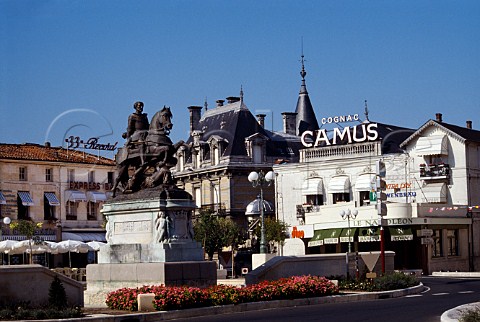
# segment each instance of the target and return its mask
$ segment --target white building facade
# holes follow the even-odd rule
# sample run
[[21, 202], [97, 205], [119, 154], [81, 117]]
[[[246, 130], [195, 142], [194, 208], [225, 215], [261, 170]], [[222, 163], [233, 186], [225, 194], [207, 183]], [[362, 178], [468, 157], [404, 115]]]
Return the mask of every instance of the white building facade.
[[[290, 225], [295, 237], [303, 237], [306, 253], [333, 253], [346, 252], [349, 248], [353, 251], [380, 251], [380, 224], [383, 224], [385, 250], [395, 252], [395, 269], [422, 269], [425, 274], [435, 271], [468, 271], [480, 266], [480, 231], [477, 224], [479, 198], [480, 144], [480, 131], [473, 130], [469, 122], [465, 128], [442, 122], [442, 114], [437, 114], [437, 120], [430, 120], [417, 130], [402, 128], [368, 121], [354, 126], [342, 124], [330, 131], [322, 130], [308, 132], [303, 134], [305, 149], [301, 150], [299, 164], [274, 165], [274, 170], [277, 174], [276, 191], [277, 217]], [[387, 213], [380, 222], [375, 197], [377, 175], [375, 165], [377, 160], [382, 160], [386, 166], [386, 199]], [[351, 215], [341, 216], [342, 211]]]

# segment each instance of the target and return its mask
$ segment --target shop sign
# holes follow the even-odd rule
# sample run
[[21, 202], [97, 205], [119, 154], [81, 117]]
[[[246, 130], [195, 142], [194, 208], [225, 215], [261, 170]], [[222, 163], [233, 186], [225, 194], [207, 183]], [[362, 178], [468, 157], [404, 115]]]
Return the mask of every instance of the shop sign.
[[312, 238], [314, 234], [314, 232], [313, 225], [296, 225], [298, 226], [293, 226], [290, 231], [290, 234], [291, 238]]
[[[413, 219], [411, 218], [391, 218], [387, 219], [383, 219], [386, 220], [386, 225], [390, 226], [399, 225], [409, 225], [413, 224]], [[376, 219], [371, 219], [369, 220], [352, 220], [351, 222], [354, 227], [378, 226], [379, 226], [379, 221]]]
[[69, 136], [65, 141], [68, 145], [67, 144], [67, 149], [75, 149], [79, 148], [95, 150], [111, 151], [115, 150], [118, 143], [119, 142], [115, 142], [114, 144], [109, 143], [103, 144], [98, 143], [99, 139], [100, 138], [92, 137], [85, 141], [80, 138], [81, 137], [75, 136]]
[[[370, 123], [354, 126], [347, 126], [342, 129], [336, 128], [333, 129], [333, 135], [331, 141], [328, 137], [326, 129], [321, 129], [314, 131], [304, 131], [301, 136], [302, 145], [308, 148], [311, 147], [317, 147], [323, 143], [326, 146], [335, 145], [346, 140], [348, 144], [355, 143], [359, 143], [367, 141], [373, 141], [377, 140], [379, 136], [377, 131], [378, 123]], [[314, 141], [314, 143], [306, 142], [306, 138], [310, 141]]]
[[421, 240], [421, 244], [424, 245], [433, 245], [434, 243], [434, 239], [430, 237], [422, 237]]
[[76, 182], [70, 182], [69, 185], [69, 189], [72, 190], [99, 190], [103, 188], [103, 189], [109, 191], [112, 187], [113, 186], [109, 183], [104, 183], [104, 184], [97, 182], [80, 182], [74, 181]]
[[433, 234], [433, 230], [431, 229], [420, 229], [422, 230], [417, 230], [417, 236], [427, 237], [431, 237]]

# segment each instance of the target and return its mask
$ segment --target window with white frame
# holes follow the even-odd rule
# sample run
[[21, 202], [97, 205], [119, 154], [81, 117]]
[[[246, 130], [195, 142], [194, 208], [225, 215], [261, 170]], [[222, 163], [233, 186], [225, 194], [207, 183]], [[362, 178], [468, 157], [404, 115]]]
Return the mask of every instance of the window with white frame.
[[51, 168], [46, 168], [45, 171], [45, 181], [48, 182], [52, 182], [53, 180], [53, 169]]
[[71, 201], [67, 201], [66, 206], [66, 219], [69, 220], [76, 220], [77, 218], [77, 207], [79, 205], [75, 202]]
[[68, 169], [67, 172], [68, 182], [70, 183], [75, 181], [75, 169]]
[[98, 204], [94, 202], [89, 201], [87, 204], [87, 219], [90, 220], [96, 220], [97, 218], [98, 208]]
[[27, 175], [27, 168], [25, 167], [19, 167], [19, 180], [22, 181], [26, 181], [28, 180]]

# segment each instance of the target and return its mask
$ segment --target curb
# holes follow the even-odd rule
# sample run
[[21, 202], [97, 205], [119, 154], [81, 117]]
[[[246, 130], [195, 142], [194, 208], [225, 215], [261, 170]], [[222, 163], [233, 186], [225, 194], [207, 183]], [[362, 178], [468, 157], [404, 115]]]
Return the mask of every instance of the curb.
[[[109, 315], [103, 314], [87, 316], [79, 319], [71, 319], [71, 321], [108, 322], [117, 322], [124, 321], [127, 317], [129, 321], [147, 322], [154, 321], [163, 321], [184, 318], [231, 313], [237, 313], [258, 310], [302, 306], [313, 305], [327, 303], [344, 303], [380, 299], [392, 298], [421, 293], [425, 288], [421, 282], [419, 285], [405, 289], [381, 292], [361, 293], [338, 295], [290, 300], [280, 300], [260, 302], [245, 303], [220, 306], [199, 308], [173, 311], [164, 311], [144, 313], [119, 315]], [[43, 320], [46, 321], [54, 321], [52, 320]]]
[[460, 317], [461, 317], [462, 312], [469, 309], [480, 309], [480, 302], [475, 302], [473, 303], [461, 305], [449, 310], [444, 312], [441, 316], [441, 322], [458, 322]]

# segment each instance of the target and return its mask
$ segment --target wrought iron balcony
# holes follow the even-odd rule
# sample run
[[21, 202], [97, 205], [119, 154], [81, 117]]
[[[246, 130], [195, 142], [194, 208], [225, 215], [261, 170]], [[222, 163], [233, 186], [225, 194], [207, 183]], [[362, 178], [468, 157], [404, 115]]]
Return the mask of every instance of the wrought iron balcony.
[[437, 179], [446, 178], [450, 178], [451, 169], [450, 168], [449, 164], [441, 163], [437, 163], [439, 164], [420, 164], [420, 177], [424, 178], [425, 179], [434, 179], [439, 178]]
[[226, 214], [226, 208], [225, 203], [215, 203], [211, 204], [203, 204], [200, 208], [200, 210], [206, 211], [210, 211], [222, 216]]

